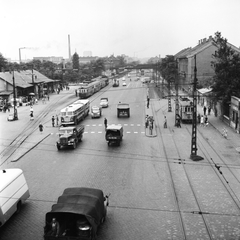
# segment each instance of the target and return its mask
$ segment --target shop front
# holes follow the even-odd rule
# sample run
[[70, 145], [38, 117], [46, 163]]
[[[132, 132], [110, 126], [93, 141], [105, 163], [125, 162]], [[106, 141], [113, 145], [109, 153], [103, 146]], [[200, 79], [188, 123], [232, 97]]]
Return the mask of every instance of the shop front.
[[240, 120], [239, 117], [240, 119], [240, 98], [239, 98], [232, 96], [231, 98], [230, 115], [230, 126], [234, 129], [235, 129], [237, 133], [240, 133], [240, 128], [239, 124]]

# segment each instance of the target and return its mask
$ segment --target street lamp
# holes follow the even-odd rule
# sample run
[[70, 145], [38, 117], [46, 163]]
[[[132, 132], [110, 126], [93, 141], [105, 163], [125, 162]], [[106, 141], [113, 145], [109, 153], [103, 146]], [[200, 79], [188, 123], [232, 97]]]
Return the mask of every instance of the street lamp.
[[19, 48], [19, 64], [21, 64], [21, 49], [26, 49], [26, 47], [21, 47], [23, 48]]

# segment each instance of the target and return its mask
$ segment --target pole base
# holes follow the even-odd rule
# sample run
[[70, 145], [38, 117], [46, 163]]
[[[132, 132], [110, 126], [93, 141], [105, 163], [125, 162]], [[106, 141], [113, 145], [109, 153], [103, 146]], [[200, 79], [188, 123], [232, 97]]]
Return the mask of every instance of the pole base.
[[199, 161], [205, 159], [202, 157], [197, 155], [191, 154], [190, 157], [191, 160], [195, 161]]

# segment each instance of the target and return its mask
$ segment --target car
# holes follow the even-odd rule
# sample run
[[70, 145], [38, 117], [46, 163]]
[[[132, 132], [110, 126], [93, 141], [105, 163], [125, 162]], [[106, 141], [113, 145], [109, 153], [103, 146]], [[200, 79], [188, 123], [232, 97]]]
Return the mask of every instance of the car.
[[125, 81], [125, 77], [122, 77], [122, 81]]
[[124, 82], [123, 81], [122, 86], [126, 86], [126, 82]]
[[91, 109], [91, 116], [92, 118], [96, 118], [96, 117], [100, 118], [102, 113], [102, 108], [97, 106], [92, 106]]
[[108, 98], [101, 98], [100, 101], [100, 106], [103, 108], [107, 108], [108, 106]]
[[14, 121], [14, 114], [12, 113], [10, 113], [7, 118], [8, 121]]

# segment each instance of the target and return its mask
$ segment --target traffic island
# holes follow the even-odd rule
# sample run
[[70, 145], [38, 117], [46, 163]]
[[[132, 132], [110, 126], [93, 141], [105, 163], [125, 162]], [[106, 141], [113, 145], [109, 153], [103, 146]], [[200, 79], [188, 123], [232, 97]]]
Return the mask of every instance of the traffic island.
[[145, 135], [148, 137], [156, 137], [157, 135], [156, 128], [156, 124], [155, 126], [153, 115], [152, 108], [147, 108], [147, 104], [145, 110], [146, 117], [145, 118]]

